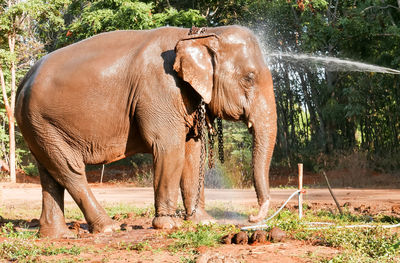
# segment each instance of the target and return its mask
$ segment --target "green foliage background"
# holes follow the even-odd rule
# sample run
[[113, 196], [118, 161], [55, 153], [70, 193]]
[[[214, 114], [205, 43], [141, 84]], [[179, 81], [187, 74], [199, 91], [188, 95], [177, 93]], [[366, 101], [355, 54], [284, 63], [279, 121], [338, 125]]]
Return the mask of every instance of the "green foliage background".
[[[175, 1], [171, 0], [142, 1], [128, 0], [83, 1], [65, 0], [28, 0], [11, 10], [6, 8], [3, 0], [0, 18], [0, 57], [4, 62], [13, 59], [7, 55], [5, 32], [10, 26], [12, 14], [26, 15], [27, 26], [21, 27], [17, 53], [23, 55], [19, 57], [18, 78], [22, 77], [32, 63], [48, 52], [104, 31], [131, 29], [148, 29], [167, 25], [184, 27], [199, 26], [218, 26], [232, 24], [241, 24], [252, 28], [258, 36], [266, 55], [266, 59], [273, 74], [277, 102], [278, 120], [278, 135], [272, 167], [294, 169], [296, 162], [304, 162], [307, 169], [317, 172], [323, 169], [336, 169], [341, 156], [357, 155], [364, 157], [369, 170], [398, 174], [400, 167], [400, 75], [357, 72], [334, 71], [321, 65], [294, 62], [275, 54], [279, 52], [299, 53], [346, 58], [396, 69], [400, 69], [400, 8], [396, 0], [337, 1], [315, 0], [311, 1], [277, 0], [242, 0], [238, 1], [224, 0]], [[223, 175], [218, 186], [247, 187], [252, 186], [251, 157], [252, 138], [243, 124], [224, 122], [225, 152], [226, 163], [208, 173]], [[6, 159], [5, 154], [7, 150], [7, 128], [4, 107], [1, 107], [0, 114], [0, 158]], [[23, 143], [21, 136], [17, 133], [20, 165], [32, 168], [33, 161]], [[32, 52], [33, 45], [26, 45], [29, 41], [42, 44], [39, 52]], [[152, 159], [145, 157], [147, 163]], [[129, 160], [136, 162], [134, 157]]]

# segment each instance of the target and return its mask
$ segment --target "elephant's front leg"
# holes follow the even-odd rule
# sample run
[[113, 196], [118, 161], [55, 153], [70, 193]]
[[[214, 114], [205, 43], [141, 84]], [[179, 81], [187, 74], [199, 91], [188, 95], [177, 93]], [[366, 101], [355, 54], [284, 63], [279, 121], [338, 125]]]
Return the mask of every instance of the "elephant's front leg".
[[184, 163], [184, 148], [183, 141], [181, 145], [172, 148], [165, 147], [163, 151], [156, 151], [154, 154], [154, 182], [155, 204], [155, 217], [152, 223], [154, 228], [163, 229], [168, 229], [180, 226], [180, 220], [174, 216], [176, 212], [178, 195], [179, 193], [179, 184]]
[[198, 223], [202, 222], [203, 223], [213, 221], [213, 219], [205, 210], [204, 183], [204, 178], [200, 179], [199, 176], [200, 161], [201, 161], [206, 165], [205, 160], [200, 160], [201, 153], [201, 140], [197, 138], [192, 138], [185, 143], [185, 161], [183, 169], [182, 177], [180, 183], [183, 201], [187, 216], [186, 219]]

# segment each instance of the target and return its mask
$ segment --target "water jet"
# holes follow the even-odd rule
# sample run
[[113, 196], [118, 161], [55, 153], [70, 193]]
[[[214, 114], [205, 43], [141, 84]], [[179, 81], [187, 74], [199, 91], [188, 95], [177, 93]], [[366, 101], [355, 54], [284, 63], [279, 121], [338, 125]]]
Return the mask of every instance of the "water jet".
[[275, 52], [271, 53], [266, 53], [267, 58], [277, 58], [282, 61], [301, 64], [304, 63], [325, 67], [329, 71], [343, 71], [368, 72], [372, 72], [390, 74], [400, 74], [400, 70], [397, 70], [385, 67], [354, 61], [346, 59], [342, 59], [334, 57], [324, 56], [318, 56], [307, 54], [301, 54], [286, 52]]

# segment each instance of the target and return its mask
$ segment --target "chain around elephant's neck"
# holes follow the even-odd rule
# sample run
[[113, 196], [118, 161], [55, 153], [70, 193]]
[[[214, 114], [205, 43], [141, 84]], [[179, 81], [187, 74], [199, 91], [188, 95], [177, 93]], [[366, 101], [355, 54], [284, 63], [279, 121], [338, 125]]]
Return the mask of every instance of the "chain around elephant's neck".
[[[223, 134], [222, 119], [217, 117], [217, 132], [215, 133], [214, 123], [210, 120], [215, 118], [206, 118], [207, 113], [206, 108], [206, 104], [202, 98], [196, 110], [195, 118], [196, 118], [195, 124], [193, 128], [197, 131], [197, 135], [200, 140], [201, 146], [201, 150], [199, 164], [199, 172], [197, 192], [194, 208], [190, 213], [186, 213], [185, 217], [188, 218], [192, 217], [196, 213], [200, 200], [201, 194], [201, 190], [203, 186], [205, 174], [205, 162], [207, 150], [206, 141], [206, 137], [205, 132], [208, 127], [208, 134], [209, 146], [208, 150], [209, 156], [209, 167], [210, 169], [214, 167], [213, 148], [214, 150], [214, 138], [216, 134], [218, 137], [219, 159], [223, 164], [224, 160], [223, 138]], [[204, 34], [206, 31], [205, 27], [198, 28], [198, 27], [193, 26], [189, 31], [188, 35]], [[173, 214], [156, 214], [156, 217], [164, 216], [177, 217], [181, 216], [177, 213]]]
[[195, 26], [192, 26], [192, 27], [189, 31], [188, 35], [191, 35], [202, 34], [206, 32], [206, 28], [204, 27], [199, 28]]
[[[213, 154], [214, 147], [214, 143], [215, 131], [214, 126], [210, 119], [212, 118], [208, 118], [208, 129], [209, 147], [208, 151], [209, 167], [210, 169], [214, 167], [215, 166], [214, 161], [214, 152]], [[218, 149], [219, 159], [221, 163], [224, 163], [224, 155], [223, 136], [223, 132], [222, 119], [218, 117], [217, 120], [217, 127], [218, 145]], [[202, 34], [206, 33], [207, 28], [203, 27], [199, 28], [195, 26], [192, 26], [192, 27], [189, 31], [188, 35], [193, 35]], [[200, 123], [199, 121], [196, 123]], [[204, 103], [203, 100], [202, 103]]]
[[[194, 207], [190, 214], [185, 215], [187, 218], [193, 216], [196, 212], [200, 200], [201, 190], [204, 182], [205, 172], [205, 167], [204, 167], [207, 150], [206, 147], [206, 142], [205, 133], [206, 127], [208, 127], [209, 149], [208, 148], [209, 158], [209, 168], [214, 167], [214, 160], [213, 156], [214, 140], [215, 133], [213, 131], [215, 130], [212, 122], [211, 124], [210, 118], [208, 118], [210, 126], [206, 124], [207, 120], [206, 116], [207, 115], [205, 102], [202, 98], [197, 110], [197, 128], [198, 134], [200, 138], [201, 144], [201, 148], [199, 168], [199, 178], [198, 185], [197, 194]], [[219, 158], [222, 164], [224, 161], [223, 136], [222, 119], [217, 117], [217, 129], [219, 152]], [[193, 25], [189, 31], [188, 35], [202, 34], [206, 32], [206, 27], [198, 28]]]

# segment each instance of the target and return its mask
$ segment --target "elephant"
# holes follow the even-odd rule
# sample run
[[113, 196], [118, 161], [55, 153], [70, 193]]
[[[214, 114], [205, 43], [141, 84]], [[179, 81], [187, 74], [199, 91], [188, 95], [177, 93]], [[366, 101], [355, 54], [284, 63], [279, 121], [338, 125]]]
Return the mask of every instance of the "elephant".
[[216, 118], [244, 122], [253, 136], [253, 163], [254, 185], [259, 206], [258, 214], [249, 218], [253, 223], [267, 216], [270, 199], [268, 175], [276, 138], [277, 126], [276, 106], [271, 73], [266, 65], [257, 39], [249, 28], [234, 25], [221, 27], [193, 28], [164, 27], [148, 30], [125, 30], [102, 33], [51, 52], [35, 63], [18, 86], [15, 116], [21, 132], [38, 165], [42, 190], [42, 209], [39, 232], [40, 236], [51, 237], [69, 237], [71, 234], [66, 225], [64, 215], [64, 194], [66, 189], [82, 211], [92, 233], [109, 232], [120, 228], [118, 224], [111, 219], [95, 198], [88, 185], [84, 166], [92, 164], [106, 164], [137, 153], [149, 153], [153, 155], [154, 175], [153, 179], [155, 214], [152, 223], [154, 228], [168, 229], [180, 225], [174, 216], [180, 187], [186, 214], [195, 208], [196, 196], [200, 195], [200, 203], [195, 214], [188, 218], [198, 222], [209, 217], [204, 208], [204, 188], [203, 183], [198, 194], [199, 170], [202, 144], [197, 128], [199, 109], [203, 107], [208, 123]]

